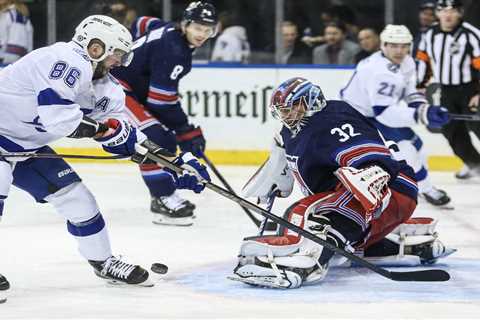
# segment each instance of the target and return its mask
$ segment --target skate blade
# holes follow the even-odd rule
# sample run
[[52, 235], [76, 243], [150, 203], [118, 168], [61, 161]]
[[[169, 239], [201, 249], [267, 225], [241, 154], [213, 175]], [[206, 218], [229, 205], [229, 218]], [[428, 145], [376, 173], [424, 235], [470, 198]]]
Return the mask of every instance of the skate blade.
[[244, 278], [237, 276], [227, 276], [227, 279], [244, 283], [250, 285], [258, 287], [272, 288], [277, 289], [287, 289], [287, 287], [283, 286], [276, 281], [274, 281], [278, 278], [263, 277], [251, 278]]
[[106, 283], [112, 286], [119, 287], [153, 287], [154, 285], [154, 283], [148, 278], [147, 280], [141, 283], [137, 284], [130, 284], [123, 282], [115, 280], [107, 279], [103, 279], [107, 282]]
[[152, 223], [159, 225], [181, 226], [189, 226], [193, 225], [193, 222], [192, 217], [178, 218], [172, 218], [161, 216], [163, 217], [157, 217], [156, 213], [152, 219]]

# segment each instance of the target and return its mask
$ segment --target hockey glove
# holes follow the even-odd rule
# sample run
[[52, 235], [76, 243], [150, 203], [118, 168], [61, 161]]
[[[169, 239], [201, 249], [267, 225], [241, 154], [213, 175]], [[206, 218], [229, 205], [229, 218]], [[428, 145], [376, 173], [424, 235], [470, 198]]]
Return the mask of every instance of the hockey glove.
[[431, 128], [440, 128], [445, 125], [450, 121], [450, 116], [448, 111], [446, 108], [439, 106], [435, 106], [427, 104], [421, 104], [417, 109], [415, 115], [415, 119], [419, 122]]
[[373, 218], [378, 218], [382, 212], [388, 205], [391, 196], [391, 192], [387, 182], [390, 180], [390, 175], [380, 167], [375, 165], [364, 169], [358, 169], [351, 167], [341, 167], [334, 172], [335, 176], [339, 179], [343, 186], [345, 186], [361, 204], [367, 213], [367, 223]]
[[190, 152], [197, 157], [202, 158], [205, 150], [206, 145], [206, 141], [204, 137], [201, 129], [199, 126], [195, 127], [194, 125], [187, 125], [176, 130], [176, 140], [180, 147], [183, 152]]
[[165, 171], [170, 172], [174, 178], [177, 189], [187, 189], [192, 190], [196, 193], [199, 193], [203, 191], [205, 187], [205, 183], [201, 182], [205, 180], [209, 182], [212, 181], [205, 166], [200, 163], [191, 153], [187, 152], [188, 153], [183, 153], [173, 161], [174, 164], [181, 167], [185, 169], [182, 174], [178, 174], [165, 167]]
[[79, 125], [68, 137], [73, 138], [91, 138], [96, 136], [100, 136], [104, 133], [108, 131], [108, 126], [102, 123], [100, 123], [84, 115]]
[[[183, 153], [179, 156], [175, 158], [175, 154], [170, 153], [168, 150], [162, 148], [149, 140], [145, 140], [142, 144], [136, 144], [136, 148], [137, 152], [132, 156], [132, 161], [141, 164], [150, 161], [146, 155], [146, 152], [152, 153], [173, 162], [173, 164], [186, 169], [182, 174], [178, 174], [172, 170], [164, 167], [164, 170], [172, 175], [177, 189], [188, 189], [192, 190], [196, 193], [199, 193], [204, 190], [205, 184], [199, 181], [204, 180], [210, 181], [210, 177], [205, 166], [204, 166], [190, 153]], [[160, 163], [159, 165], [163, 167]]]
[[137, 133], [136, 129], [124, 120], [109, 119], [104, 123], [109, 129], [102, 137], [94, 139], [101, 143], [104, 150], [110, 153], [116, 154], [127, 155], [133, 155], [135, 152], [135, 144], [137, 141]]

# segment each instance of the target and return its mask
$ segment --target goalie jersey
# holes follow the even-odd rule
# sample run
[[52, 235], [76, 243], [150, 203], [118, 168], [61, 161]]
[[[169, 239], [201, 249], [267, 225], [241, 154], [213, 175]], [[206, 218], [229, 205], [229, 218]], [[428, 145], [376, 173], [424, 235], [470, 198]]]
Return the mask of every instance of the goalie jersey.
[[[167, 23], [156, 18], [148, 30], [144, 24], [139, 25], [140, 31], [146, 31], [145, 35], [136, 40], [134, 44], [134, 58], [128, 67], [115, 68], [112, 73], [121, 83], [127, 95], [131, 96], [140, 103], [160, 121], [170, 129], [174, 130], [187, 124], [187, 116], [181, 107], [178, 89], [180, 79], [190, 72], [192, 65], [192, 55], [193, 51], [181, 31], [177, 29], [173, 23]], [[135, 36], [139, 35], [137, 30], [133, 29]]]
[[336, 169], [348, 166], [358, 168], [366, 167], [375, 164], [380, 166], [391, 175], [389, 185], [390, 187], [416, 200], [418, 191], [413, 171], [404, 161], [397, 161], [393, 157], [376, 128], [364, 117], [344, 101], [329, 100], [325, 108], [308, 118], [305, 126], [295, 136], [288, 128], [283, 127], [281, 134], [285, 146], [287, 163], [305, 195], [309, 195], [334, 190], [339, 181], [333, 174]]

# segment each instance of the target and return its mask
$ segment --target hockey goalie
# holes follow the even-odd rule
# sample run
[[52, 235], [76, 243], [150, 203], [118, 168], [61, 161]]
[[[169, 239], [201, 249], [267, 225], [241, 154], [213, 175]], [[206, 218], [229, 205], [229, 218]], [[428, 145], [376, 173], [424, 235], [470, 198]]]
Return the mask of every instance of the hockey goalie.
[[[433, 263], [455, 251], [442, 245], [435, 230], [437, 221], [429, 218], [411, 218], [416, 207], [418, 190], [413, 171], [405, 162], [396, 160], [377, 131], [364, 117], [345, 102], [325, 99], [320, 88], [304, 78], [293, 78], [282, 83], [273, 93], [270, 106], [273, 117], [283, 124], [280, 134], [275, 140], [268, 160], [247, 183], [243, 190], [244, 197], [256, 197], [263, 203], [273, 194], [279, 197], [289, 197], [295, 180], [306, 197], [292, 204], [283, 215], [285, 219], [337, 247], [353, 252], [378, 265], [399, 266], [414, 266]], [[336, 257], [332, 251], [281, 226], [276, 235], [263, 235], [245, 238], [241, 245], [238, 263], [231, 279], [262, 287], [287, 288], [297, 288], [304, 285], [317, 283], [324, 279], [330, 266], [346, 264], [346, 259]]]

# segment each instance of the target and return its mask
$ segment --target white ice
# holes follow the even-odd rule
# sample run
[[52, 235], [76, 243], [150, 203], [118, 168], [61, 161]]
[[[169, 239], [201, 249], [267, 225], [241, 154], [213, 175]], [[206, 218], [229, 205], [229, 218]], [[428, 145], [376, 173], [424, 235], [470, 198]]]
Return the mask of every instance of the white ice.
[[[197, 218], [193, 227], [168, 227], [151, 224], [149, 209], [149, 197], [135, 166], [126, 164], [73, 164], [85, 183], [95, 194], [107, 222], [114, 252], [122, 254], [129, 260], [149, 268], [154, 261], [169, 265], [169, 273], [162, 277], [154, 274], [155, 288], [113, 287], [94, 276], [91, 268], [76, 251], [76, 243], [67, 232], [65, 223], [49, 205], [36, 204], [30, 196], [16, 189], [12, 190], [6, 204], [3, 220], [0, 226], [0, 272], [7, 276], [12, 285], [7, 303], [0, 305], [0, 319], [21, 318], [278, 318], [478, 318], [480, 314], [480, 283], [478, 279], [480, 267], [480, 183], [461, 183], [455, 180], [452, 173], [433, 173], [433, 180], [440, 187], [448, 191], [454, 200], [456, 211], [440, 211], [422, 203], [416, 211], [416, 216], [432, 216], [440, 219], [438, 227], [441, 239], [450, 246], [456, 247], [459, 251], [436, 266], [449, 271], [453, 279], [444, 283], [393, 282], [362, 268], [344, 269], [331, 269], [325, 281], [319, 285], [292, 290], [259, 289], [225, 279], [235, 265], [238, 248], [243, 237], [256, 234], [256, 228], [237, 204], [208, 190], [200, 195], [181, 193], [197, 204]], [[254, 170], [253, 167], [219, 166], [220, 170], [237, 191]], [[280, 215], [288, 204], [301, 196], [296, 192], [290, 199], [278, 201], [273, 210]]]

